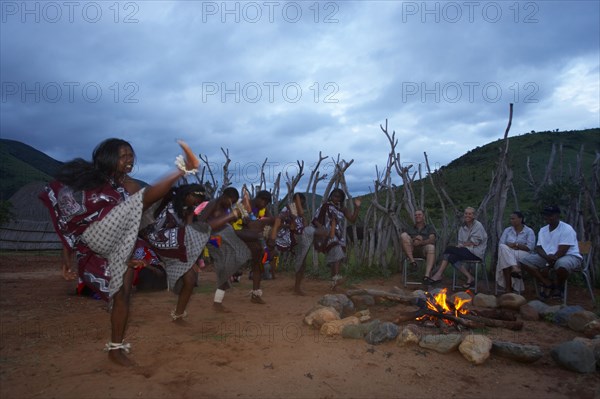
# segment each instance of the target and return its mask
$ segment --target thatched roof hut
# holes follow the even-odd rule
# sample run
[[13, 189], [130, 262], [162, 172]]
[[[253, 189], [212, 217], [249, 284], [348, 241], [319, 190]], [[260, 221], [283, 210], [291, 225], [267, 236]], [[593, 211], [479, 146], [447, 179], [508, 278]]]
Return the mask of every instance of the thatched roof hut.
[[12, 220], [7, 223], [0, 225], [0, 250], [58, 250], [62, 248], [62, 244], [58, 236], [55, 232], [47, 209], [38, 198], [39, 193], [44, 189], [45, 182], [32, 182], [23, 187], [14, 194], [9, 200], [12, 205]]

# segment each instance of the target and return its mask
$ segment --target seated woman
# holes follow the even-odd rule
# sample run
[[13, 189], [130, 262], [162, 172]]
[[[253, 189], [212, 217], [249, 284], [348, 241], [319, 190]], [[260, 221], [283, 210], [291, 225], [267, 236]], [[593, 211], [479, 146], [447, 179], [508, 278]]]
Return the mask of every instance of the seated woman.
[[535, 234], [533, 230], [524, 224], [524, 217], [522, 213], [518, 211], [514, 211], [510, 216], [510, 226], [505, 229], [500, 237], [498, 251], [498, 259], [496, 271], [496, 284], [504, 288], [507, 293], [515, 290], [521, 292], [524, 288], [522, 279], [520, 274], [521, 270], [518, 262], [532, 251], [535, 245]]
[[458, 267], [459, 271], [467, 278], [467, 282], [462, 286], [465, 290], [474, 287], [474, 278], [461, 261], [467, 261], [472, 260], [479, 261], [483, 260], [487, 244], [487, 234], [482, 224], [475, 219], [475, 209], [471, 207], [467, 207], [464, 212], [463, 217], [463, 223], [460, 227], [458, 233], [458, 241], [457, 246], [450, 246], [446, 248], [443, 254], [443, 259], [438, 270], [427, 282], [433, 284], [441, 282], [443, 273], [449, 262], [455, 267]]

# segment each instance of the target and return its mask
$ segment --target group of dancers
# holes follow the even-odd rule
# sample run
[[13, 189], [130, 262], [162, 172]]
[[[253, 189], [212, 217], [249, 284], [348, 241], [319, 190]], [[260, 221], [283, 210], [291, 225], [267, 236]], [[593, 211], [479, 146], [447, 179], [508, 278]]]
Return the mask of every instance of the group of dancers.
[[[185, 154], [176, 159], [177, 168], [154, 184], [143, 188], [130, 176], [135, 163], [135, 153], [130, 143], [122, 139], [112, 138], [103, 141], [94, 150], [91, 162], [78, 158], [63, 165], [52, 182], [47, 185], [39, 197], [49, 210], [56, 230], [63, 243], [63, 277], [68, 280], [79, 278], [78, 290], [86, 289], [110, 303], [111, 339], [105, 348], [110, 359], [119, 365], [128, 366], [134, 364], [127, 355], [131, 346], [124, 339], [129, 313], [129, 301], [133, 284], [141, 285], [164, 273], [167, 287], [179, 297], [170, 315], [176, 324], [188, 315], [186, 309], [198, 279], [197, 274], [204, 258], [210, 258], [218, 279], [212, 307], [218, 311], [228, 311], [223, 305], [225, 292], [231, 285], [231, 277], [250, 262], [252, 281], [251, 302], [265, 304], [260, 286], [262, 265], [277, 251], [292, 251], [294, 255], [295, 281], [294, 294], [304, 295], [301, 285], [304, 274], [306, 256], [311, 246], [324, 253], [332, 274], [331, 287], [335, 288], [341, 281], [340, 266], [345, 258], [345, 221], [355, 222], [362, 201], [355, 199], [353, 211], [344, 206], [345, 192], [336, 187], [315, 212], [314, 217], [309, 223], [304, 216], [305, 196], [300, 193], [290, 193], [292, 200], [275, 216], [267, 209], [272, 199], [269, 191], [259, 191], [252, 200], [245, 189], [241, 195], [234, 187], [226, 187], [217, 198], [211, 199], [202, 184], [176, 184], [186, 175], [196, 173], [201, 163], [185, 141], [177, 141]], [[70, 258], [75, 253], [78, 272], [72, 272]]]

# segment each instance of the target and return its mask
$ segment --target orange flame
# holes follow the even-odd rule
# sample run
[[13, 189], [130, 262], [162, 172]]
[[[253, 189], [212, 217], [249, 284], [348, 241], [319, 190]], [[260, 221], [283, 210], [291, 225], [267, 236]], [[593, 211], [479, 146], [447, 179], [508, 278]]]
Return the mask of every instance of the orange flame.
[[[457, 296], [454, 297], [454, 302], [452, 307], [448, 304], [447, 297], [447, 289], [444, 288], [437, 294], [433, 296], [433, 302], [429, 299], [426, 300], [426, 305], [428, 309], [439, 313], [448, 314], [454, 314], [456, 317], [460, 314], [467, 314], [468, 310], [464, 306], [472, 300], [470, 299], [463, 299]], [[433, 316], [425, 315], [418, 318], [416, 320], [431, 319], [437, 319]], [[447, 324], [453, 324], [450, 320], [442, 319]]]

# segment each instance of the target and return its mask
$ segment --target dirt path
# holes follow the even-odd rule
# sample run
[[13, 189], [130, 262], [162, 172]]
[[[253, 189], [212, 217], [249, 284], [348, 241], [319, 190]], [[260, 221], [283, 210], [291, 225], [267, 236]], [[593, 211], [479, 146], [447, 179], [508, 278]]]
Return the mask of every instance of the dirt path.
[[[600, 373], [580, 375], [559, 368], [550, 358], [549, 349], [556, 344], [575, 337], [578, 333], [544, 322], [526, 322], [524, 330], [519, 332], [491, 328], [487, 333], [491, 338], [539, 345], [547, 352], [542, 359], [530, 366], [493, 356], [481, 366], [472, 366], [457, 352], [443, 355], [414, 346], [398, 347], [393, 341], [373, 347], [363, 341], [323, 337], [302, 322], [304, 314], [328, 291], [327, 282], [308, 280], [305, 285], [308, 297], [291, 295], [292, 276], [282, 273], [274, 280], [262, 282], [266, 305], [252, 304], [249, 299], [250, 281], [245, 279], [226, 295], [224, 304], [234, 312], [227, 314], [215, 313], [211, 308], [214, 286], [214, 274], [202, 273], [202, 281], [188, 308], [189, 315], [184, 326], [173, 324], [168, 316], [177, 298], [169, 292], [139, 293], [134, 294], [127, 339], [132, 345], [131, 357], [139, 364], [136, 368], [124, 369], [111, 365], [102, 349], [109, 336], [109, 319], [104, 302], [72, 295], [74, 284], [60, 279], [58, 257], [45, 256], [2, 255], [0, 270], [0, 398], [166, 398], [391, 398], [398, 397], [429, 398], [433, 397], [580, 398], [600, 397]], [[359, 286], [386, 289], [399, 284], [400, 276], [396, 275], [388, 281], [369, 281]], [[391, 320], [400, 306], [373, 310], [377, 315]], [[590, 303], [581, 288], [569, 290], [589, 310]]]

